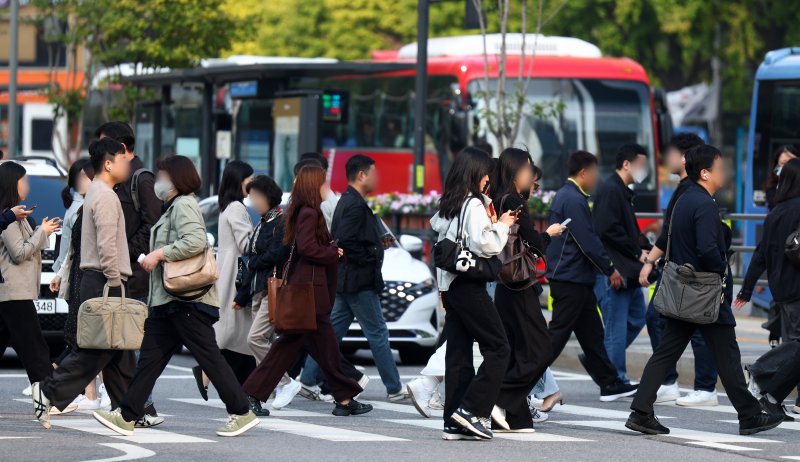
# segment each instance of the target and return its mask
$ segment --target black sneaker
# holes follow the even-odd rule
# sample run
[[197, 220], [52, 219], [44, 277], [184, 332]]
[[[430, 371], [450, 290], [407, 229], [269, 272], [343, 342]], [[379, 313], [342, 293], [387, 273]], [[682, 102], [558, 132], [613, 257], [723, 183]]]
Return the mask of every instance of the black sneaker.
[[634, 411], [630, 415], [625, 425], [629, 429], [650, 435], [669, 434], [670, 432], [669, 428], [663, 426], [654, 414], [645, 414]]
[[774, 403], [770, 402], [767, 396], [762, 396], [759, 400], [762, 410], [769, 414], [782, 416], [785, 422], [794, 422], [796, 419], [786, 414], [786, 408], [780, 403]]
[[459, 427], [445, 427], [442, 434], [442, 439], [451, 441], [454, 440], [462, 440], [475, 441], [484, 439], [463, 428]]
[[251, 396], [247, 397], [249, 404], [250, 408], [256, 416], [269, 416], [270, 414], [269, 410], [262, 408], [260, 400]]
[[783, 415], [769, 414], [763, 412], [740, 422], [739, 429], [739, 435], [751, 435], [772, 429], [780, 425], [783, 421]]
[[628, 397], [634, 395], [638, 389], [638, 385], [626, 384], [620, 380], [618, 380], [611, 384], [601, 387], [601, 391], [600, 402], [610, 402], [624, 397]]
[[452, 414], [451, 418], [457, 425], [484, 439], [492, 439], [493, 435], [491, 429], [486, 425], [482, 419], [463, 409], [464, 408], [459, 408]]
[[335, 416], [340, 416], [359, 415], [367, 413], [373, 410], [373, 406], [369, 404], [364, 404], [359, 402], [352, 398], [347, 405], [336, 402], [335, 407], [332, 413]]

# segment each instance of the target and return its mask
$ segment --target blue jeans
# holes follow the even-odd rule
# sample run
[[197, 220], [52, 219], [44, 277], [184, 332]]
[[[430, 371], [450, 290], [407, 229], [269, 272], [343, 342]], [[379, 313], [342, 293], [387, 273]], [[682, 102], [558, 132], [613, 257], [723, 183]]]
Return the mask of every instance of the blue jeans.
[[600, 275], [595, 285], [595, 291], [602, 315], [605, 335], [604, 342], [608, 356], [615, 367], [619, 377], [624, 383], [629, 383], [626, 373], [626, 350], [634, 341], [645, 325], [646, 307], [644, 296], [641, 287], [622, 287], [616, 290], [610, 285], [607, 277]]
[[551, 369], [547, 368], [543, 376], [539, 380], [531, 391], [530, 395], [532, 395], [538, 399], [543, 399], [554, 394], [560, 390], [559, 386], [554, 377]]
[[[338, 293], [331, 314], [331, 322], [338, 341], [340, 342], [347, 332], [355, 317], [358, 321], [370, 347], [377, 368], [381, 378], [389, 394], [399, 393], [402, 389], [399, 373], [390, 348], [388, 330], [384, 319], [378, 294], [371, 290], [366, 290], [355, 293]], [[316, 362], [309, 356], [306, 361], [300, 381], [305, 384], [318, 383], [319, 368]]]
[[[717, 377], [717, 371], [715, 363], [700, 331], [696, 330], [692, 336], [691, 343], [694, 354], [695, 375], [694, 390], [713, 391], [716, 389]], [[655, 352], [662, 339], [665, 326], [665, 320], [655, 309], [651, 301], [648, 306], [646, 318], [648, 331], [652, 347]], [[677, 382], [678, 376], [676, 365], [673, 365], [671, 370], [664, 380], [663, 385], [671, 385]]]

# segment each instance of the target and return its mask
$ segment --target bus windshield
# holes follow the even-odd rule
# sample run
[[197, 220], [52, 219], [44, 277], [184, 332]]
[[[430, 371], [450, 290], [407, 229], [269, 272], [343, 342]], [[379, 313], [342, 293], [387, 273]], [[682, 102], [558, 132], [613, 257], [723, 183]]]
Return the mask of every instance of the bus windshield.
[[[537, 78], [530, 81], [526, 91], [528, 104], [544, 104], [558, 109], [539, 119], [526, 107], [515, 145], [527, 147], [531, 151], [534, 162], [546, 172], [542, 182], [543, 189], [558, 189], [567, 178], [566, 161], [572, 151], [583, 149], [596, 154], [600, 160], [601, 180], [615, 171], [615, 155], [618, 147], [625, 143], [637, 143], [645, 147], [650, 155], [650, 174], [644, 183], [635, 186], [637, 191], [652, 192], [655, 199], [656, 180], [654, 135], [649, 100], [649, 88], [643, 83], [626, 81], [560, 78]], [[468, 90], [478, 115], [484, 112], [485, 104], [482, 92], [485, 83], [481, 78], [470, 82]], [[488, 132], [485, 121], [480, 119], [479, 134], [486, 136], [491, 145], [494, 139]], [[489, 91], [491, 96], [497, 85], [496, 79], [489, 79]], [[509, 78], [509, 84], [516, 83], [516, 78]], [[493, 98], [489, 105], [495, 106]]]
[[751, 178], [754, 192], [753, 200], [756, 205], [764, 205], [766, 198], [764, 188], [773, 164], [775, 152], [781, 145], [791, 144], [800, 147], [800, 113], [797, 109], [800, 105], [800, 80], [784, 81], [761, 80], [758, 84], [758, 92], [752, 160]]

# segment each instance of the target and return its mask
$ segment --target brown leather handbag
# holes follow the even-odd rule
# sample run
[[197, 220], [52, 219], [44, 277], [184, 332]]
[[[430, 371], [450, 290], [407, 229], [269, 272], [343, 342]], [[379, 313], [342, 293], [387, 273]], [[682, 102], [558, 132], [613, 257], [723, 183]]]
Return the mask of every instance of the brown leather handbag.
[[295, 245], [293, 244], [284, 271], [281, 283], [277, 286], [274, 310], [270, 305], [270, 310], [274, 315], [274, 323], [276, 331], [280, 333], [300, 333], [311, 332], [317, 330], [316, 317], [316, 311], [313, 266], [311, 282], [288, 282], [288, 275], [294, 255]]
[[181, 298], [196, 298], [204, 295], [216, 282], [219, 275], [215, 257], [211, 248], [207, 247], [204, 251], [195, 256], [182, 260], [163, 263], [163, 286], [168, 294]]
[[[505, 286], [511, 289], [520, 291], [528, 288], [534, 285], [539, 277], [536, 272], [539, 259], [532, 249], [522, 238], [519, 234], [519, 224], [514, 224], [509, 229], [509, 233], [507, 243], [498, 256], [503, 266], [498, 275], [497, 280]], [[501, 210], [507, 194], [501, 199], [500, 208]]]
[[277, 277], [277, 272], [274, 268], [272, 276], [269, 277], [267, 282], [268, 300], [268, 310], [269, 322], [273, 324], [275, 323], [275, 308], [277, 305], [277, 295], [281, 285], [283, 282], [282, 278]]

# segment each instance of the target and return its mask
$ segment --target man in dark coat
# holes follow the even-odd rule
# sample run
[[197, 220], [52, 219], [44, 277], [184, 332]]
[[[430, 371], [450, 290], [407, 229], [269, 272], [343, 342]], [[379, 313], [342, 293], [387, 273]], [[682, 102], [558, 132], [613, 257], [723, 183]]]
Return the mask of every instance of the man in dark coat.
[[636, 193], [629, 186], [642, 183], [648, 177], [647, 154], [645, 148], [637, 144], [624, 144], [618, 150], [616, 156], [616, 171], [597, 189], [592, 214], [594, 226], [611, 261], [624, 278], [624, 284], [615, 290], [604, 275], [598, 275], [595, 290], [602, 314], [605, 333], [604, 343], [609, 357], [615, 367], [620, 378], [626, 383], [630, 382], [626, 374], [626, 350], [638, 336], [645, 324], [646, 305], [642, 288], [639, 284], [639, 274], [648, 253], [640, 247], [642, 235], [636, 219], [633, 202]]

